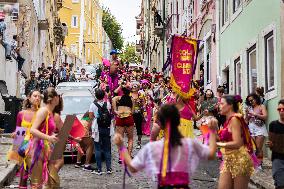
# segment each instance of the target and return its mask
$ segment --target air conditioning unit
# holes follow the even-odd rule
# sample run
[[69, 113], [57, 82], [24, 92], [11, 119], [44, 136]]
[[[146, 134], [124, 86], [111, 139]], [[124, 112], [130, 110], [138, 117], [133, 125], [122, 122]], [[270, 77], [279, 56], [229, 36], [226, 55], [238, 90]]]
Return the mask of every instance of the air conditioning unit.
[[47, 19], [43, 20], [39, 20], [38, 23], [39, 30], [48, 30], [49, 28], [49, 23]]
[[61, 0], [57, 0], [57, 8], [58, 10], [62, 8], [63, 4], [63, 1]]

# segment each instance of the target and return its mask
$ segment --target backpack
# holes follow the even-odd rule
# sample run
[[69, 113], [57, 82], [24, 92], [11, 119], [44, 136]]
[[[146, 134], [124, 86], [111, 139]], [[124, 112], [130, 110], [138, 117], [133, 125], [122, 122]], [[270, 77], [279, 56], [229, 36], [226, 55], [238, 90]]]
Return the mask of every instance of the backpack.
[[111, 115], [107, 108], [107, 104], [108, 103], [104, 102], [103, 106], [101, 106], [96, 102], [93, 103], [98, 107], [98, 117], [97, 119], [98, 127], [106, 127], [106, 128], [110, 127], [111, 123]]

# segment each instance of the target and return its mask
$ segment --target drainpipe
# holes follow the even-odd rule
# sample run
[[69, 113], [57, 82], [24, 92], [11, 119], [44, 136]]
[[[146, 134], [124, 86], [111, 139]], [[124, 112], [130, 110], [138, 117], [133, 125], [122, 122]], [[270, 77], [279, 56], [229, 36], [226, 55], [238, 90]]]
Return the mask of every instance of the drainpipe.
[[85, 57], [84, 36], [84, 10], [85, 12], [84, 7], [85, 7], [84, 2], [86, 2], [82, 0], [81, 3], [80, 12], [81, 10], [80, 22], [78, 23], [80, 23], [79, 27], [80, 27], [79, 45], [79, 57], [81, 60], [81, 67], [82, 65], [82, 64], [85, 60], [84, 61]]
[[219, 32], [220, 30], [218, 29], [220, 25], [220, 16], [219, 9], [220, 11], [219, 5], [220, 7], [220, 3], [221, 2], [217, 1], [215, 3], [215, 10], [216, 18], [215, 16], [216, 26], [216, 32], [215, 36], [216, 40], [215, 39], [216, 48], [216, 52], [214, 53], [216, 53], [215, 57], [216, 55], [216, 59], [215, 62], [216, 60], [217, 74], [217, 86], [222, 84], [221, 68], [220, 65], [220, 43], [219, 45], [220, 41], [220, 32]]
[[[283, 55], [284, 51], [284, 36], [282, 35], [281, 36], [281, 46], [280, 44], [281, 50], [281, 69], [280, 73], [281, 77], [280, 83], [281, 93], [281, 98], [284, 98], [284, 84], [283, 86], [284, 82], [284, 53]], [[280, 21], [281, 25], [281, 32], [280, 30], [281, 35], [284, 31], [284, 22], [283, 24], [284, 20], [284, 1], [282, 0], [281, 2], [280, 9], [280, 13], [281, 17], [280, 15], [281, 23]]]
[[151, 8], [150, 3], [151, 5], [151, 0], [148, 0], [148, 4], [147, 2], [148, 6], [148, 33], [147, 40], [148, 38], [147, 43], [148, 48], [147, 48], [148, 50], [147, 55], [147, 59], [148, 63], [147, 64], [149, 68], [150, 66], [150, 33], [151, 25], [150, 21], [151, 17], [150, 19], [151, 13]]
[[161, 67], [164, 67], [165, 61], [165, 36], [166, 38], [165, 33], [166, 33], [165, 30], [166, 29], [165, 26], [166, 22], [165, 24], [166, 12], [166, 0], [163, 0], [163, 46], [162, 44], [163, 48], [162, 46], [163, 50], [162, 52], [163, 56], [162, 55], [163, 59], [163, 62], [162, 60], [163, 66]]

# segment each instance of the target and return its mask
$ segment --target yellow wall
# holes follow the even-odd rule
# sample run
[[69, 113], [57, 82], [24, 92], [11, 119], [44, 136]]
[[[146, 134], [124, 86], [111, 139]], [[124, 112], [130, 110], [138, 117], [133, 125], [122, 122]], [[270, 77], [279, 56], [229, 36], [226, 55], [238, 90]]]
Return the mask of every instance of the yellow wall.
[[[102, 51], [102, 11], [97, 0], [85, 0], [85, 5], [84, 10], [85, 8], [84, 16], [86, 23], [86, 27], [84, 31], [84, 42], [100, 42], [98, 43], [85, 43], [85, 53], [86, 63], [97, 63], [101, 61]], [[81, 4], [81, 0], [77, 0], [79, 3], [73, 3], [72, 0], [63, 0], [63, 8], [59, 12], [60, 19], [62, 23], [66, 23], [68, 27], [68, 35], [65, 39], [65, 44], [71, 53], [71, 45], [75, 45], [77, 50], [76, 56], [79, 57], [79, 42], [80, 30]], [[72, 15], [78, 16], [78, 28], [73, 28], [71, 27]], [[97, 15], [99, 15], [98, 19], [99, 19], [97, 24]], [[82, 23], [82, 27], [84, 26]]]

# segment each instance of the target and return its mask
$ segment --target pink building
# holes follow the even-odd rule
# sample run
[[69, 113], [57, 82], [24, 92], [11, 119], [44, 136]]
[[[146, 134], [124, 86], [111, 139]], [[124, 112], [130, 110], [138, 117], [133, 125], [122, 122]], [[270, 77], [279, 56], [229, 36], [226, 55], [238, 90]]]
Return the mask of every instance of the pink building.
[[198, 59], [198, 63], [196, 68], [195, 77], [196, 80], [201, 80], [203, 76], [204, 84], [204, 89], [211, 89], [215, 92], [219, 83], [217, 78], [218, 72], [217, 55], [216, 48], [217, 50], [216, 39], [217, 39], [216, 34], [216, 20], [215, 0], [189, 0], [189, 19], [187, 35], [200, 40], [200, 45]]

